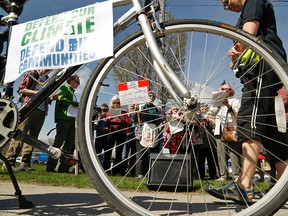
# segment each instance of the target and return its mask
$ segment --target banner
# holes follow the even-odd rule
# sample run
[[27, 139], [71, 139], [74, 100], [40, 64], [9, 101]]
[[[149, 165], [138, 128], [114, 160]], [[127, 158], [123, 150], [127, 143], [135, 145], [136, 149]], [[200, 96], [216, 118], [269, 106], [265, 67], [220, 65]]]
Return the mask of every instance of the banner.
[[87, 6], [52, 16], [45, 17], [40, 19], [13, 26], [7, 59], [6, 72], [4, 83], [15, 81], [20, 75], [29, 70], [40, 69], [55, 69], [68, 67], [90, 62], [113, 55], [113, 10], [111, 1], [107, 1]]
[[145, 103], [149, 101], [149, 95], [148, 90], [149, 88], [149, 84], [148, 80], [140, 80], [138, 81], [134, 81], [122, 83], [118, 84], [119, 97], [120, 99], [121, 105], [138, 104], [140, 104]]

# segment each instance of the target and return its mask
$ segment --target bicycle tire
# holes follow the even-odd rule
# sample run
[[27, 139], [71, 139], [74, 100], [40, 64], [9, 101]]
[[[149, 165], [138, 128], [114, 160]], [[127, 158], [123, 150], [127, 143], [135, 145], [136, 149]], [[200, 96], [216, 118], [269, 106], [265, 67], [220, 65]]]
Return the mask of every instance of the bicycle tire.
[[[145, 209], [131, 199], [129, 195], [123, 195], [118, 186], [111, 182], [109, 175], [105, 173], [95, 151], [94, 142], [95, 137], [92, 127], [92, 121], [93, 109], [96, 103], [98, 97], [107, 98], [108, 95], [112, 97], [112, 93], [117, 93], [117, 89], [111, 88], [109, 90], [101, 90], [101, 83], [105, 80], [112, 80], [112, 74], [110, 73], [123, 57], [139, 47], [139, 44], [145, 44], [145, 39], [142, 32], [138, 32], [124, 40], [115, 48], [113, 57], [107, 58], [102, 61], [93, 72], [86, 85], [81, 98], [78, 120], [77, 132], [78, 142], [80, 149], [80, 155], [86, 171], [99, 194], [103, 197], [106, 202], [115, 208], [116, 211], [122, 215], [153, 215], [160, 212]], [[211, 38], [215, 42], [214, 37], [219, 37], [219, 43], [227, 39], [231, 42], [227, 47], [223, 47], [227, 52], [233, 41], [238, 41], [256, 51], [274, 70], [285, 87], [288, 89], [288, 77], [287, 75], [288, 69], [287, 65], [279, 55], [257, 38], [246, 33], [241, 30], [229, 25], [214, 21], [195, 19], [197, 20], [178, 20], [166, 23], [164, 32], [160, 37], [172, 34], [189, 33], [191, 37], [198, 34], [206, 40]], [[240, 215], [273, 215], [288, 199], [288, 186], [287, 182], [288, 176], [288, 171], [287, 169], [270, 192], [269, 195], [265, 196], [254, 204], [235, 214]], [[218, 65], [212, 62], [210, 71], [219, 69], [222, 64], [227, 67], [229, 62], [224, 54]], [[199, 57], [201, 52], [204, 56], [209, 55], [205, 52], [206, 46], [203, 50], [196, 53]], [[239, 89], [241, 85], [236, 81], [230, 82], [235, 85], [235, 89]], [[210, 79], [203, 84], [212, 83], [210, 75], [206, 77]], [[183, 210], [184, 214], [191, 213], [191, 209], [187, 211]], [[223, 77], [229, 81], [230, 74]], [[205, 63], [203, 59], [202, 66], [202, 72]], [[222, 68], [221, 73], [226, 70]], [[210, 61], [211, 59], [204, 59]]]

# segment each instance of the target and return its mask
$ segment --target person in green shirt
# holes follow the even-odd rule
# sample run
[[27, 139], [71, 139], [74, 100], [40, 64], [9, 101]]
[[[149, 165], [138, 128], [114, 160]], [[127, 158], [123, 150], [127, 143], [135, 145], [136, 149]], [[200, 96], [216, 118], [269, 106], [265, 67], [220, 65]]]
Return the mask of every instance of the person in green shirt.
[[[79, 105], [74, 94], [74, 92], [80, 83], [80, 79], [78, 75], [73, 75], [67, 79], [67, 84], [60, 87], [60, 93], [59, 93], [56, 101], [55, 112], [56, 134], [53, 146], [59, 148], [62, 146], [62, 150], [70, 154], [73, 154], [75, 147], [75, 117], [68, 115], [68, 106], [77, 107]], [[46, 172], [55, 172], [55, 170], [58, 160], [52, 159], [54, 158], [49, 157], [47, 163]], [[60, 158], [60, 163], [58, 168], [58, 172], [69, 172], [69, 165], [67, 165], [65, 158]]]

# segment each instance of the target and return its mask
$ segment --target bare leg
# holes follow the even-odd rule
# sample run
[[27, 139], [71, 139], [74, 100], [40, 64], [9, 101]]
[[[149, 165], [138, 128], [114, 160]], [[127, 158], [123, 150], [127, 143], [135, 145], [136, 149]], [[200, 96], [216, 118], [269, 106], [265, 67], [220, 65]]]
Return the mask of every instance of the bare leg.
[[241, 188], [246, 189], [251, 189], [252, 187], [252, 180], [254, 176], [258, 159], [258, 156], [260, 152], [261, 148], [261, 144], [259, 141], [255, 140], [246, 140], [246, 141], [242, 143], [242, 152], [243, 158], [242, 165], [242, 169], [239, 177], [237, 183]]

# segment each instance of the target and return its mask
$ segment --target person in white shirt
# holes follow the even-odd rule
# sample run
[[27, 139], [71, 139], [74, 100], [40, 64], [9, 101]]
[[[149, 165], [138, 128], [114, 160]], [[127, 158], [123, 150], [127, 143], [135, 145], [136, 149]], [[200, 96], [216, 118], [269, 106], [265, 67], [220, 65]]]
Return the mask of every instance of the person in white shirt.
[[228, 156], [230, 157], [232, 168], [232, 174], [234, 179], [237, 179], [239, 177], [241, 164], [241, 145], [238, 143], [223, 143], [221, 140], [221, 134], [225, 125], [232, 126], [237, 126], [237, 113], [240, 107], [240, 100], [234, 97], [235, 92], [229, 83], [224, 83], [219, 90], [222, 91], [226, 91], [226, 98], [223, 103], [223, 106], [216, 107], [212, 107], [210, 110], [211, 113], [216, 115], [214, 134], [217, 144], [217, 148], [219, 168], [219, 178], [218, 180], [222, 181], [227, 180], [228, 176]]

